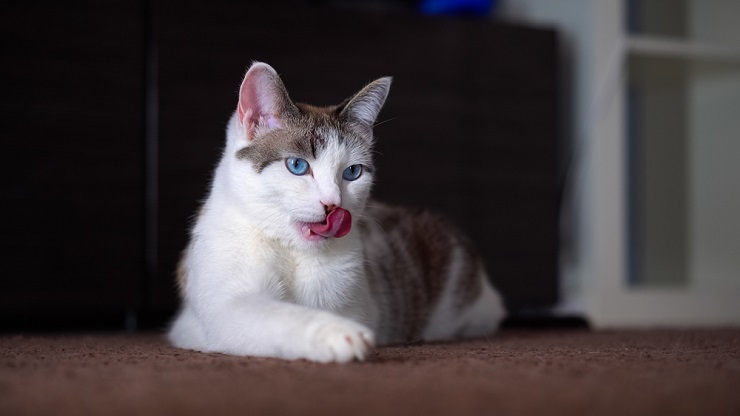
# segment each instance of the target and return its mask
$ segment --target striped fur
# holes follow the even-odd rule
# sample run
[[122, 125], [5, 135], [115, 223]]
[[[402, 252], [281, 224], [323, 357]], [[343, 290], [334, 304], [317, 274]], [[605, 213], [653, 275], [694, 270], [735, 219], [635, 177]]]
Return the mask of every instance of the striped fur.
[[[371, 200], [366, 213], [366, 218], [361, 225], [364, 240], [375, 243], [365, 245], [366, 272], [375, 296], [382, 302], [380, 332], [384, 341], [390, 343], [411, 342], [425, 339], [425, 329], [434, 324], [431, 320], [442, 299], [445, 287], [454, 279], [454, 289], [446, 296], [451, 296], [454, 307], [450, 310], [450, 314], [460, 314], [479, 297], [488, 281], [479, 258], [472, 244], [453, 226], [443, 218], [424, 210], [389, 206]], [[462, 328], [450, 332], [449, 337], [461, 336]], [[453, 262], [454, 257], [460, 258], [459, 262]]]

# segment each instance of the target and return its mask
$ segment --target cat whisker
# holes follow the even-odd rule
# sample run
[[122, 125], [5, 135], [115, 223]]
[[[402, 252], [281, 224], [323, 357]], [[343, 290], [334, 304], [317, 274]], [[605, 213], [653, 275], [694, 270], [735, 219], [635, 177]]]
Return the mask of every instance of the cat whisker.
[[392, 121], [398, 118], [399, 117], [393, 117], [376, 123], [372, 126], [374, 128], [378, 126], [386, 123], [390, 121]]
[[378, 219], [373, 216], [366, 215], [361, 213], [358, 217], [359, 219], [376, 224], [381, 230], [385, 234], [386, 234], [386, 230], [384, 229], [383, 225]]

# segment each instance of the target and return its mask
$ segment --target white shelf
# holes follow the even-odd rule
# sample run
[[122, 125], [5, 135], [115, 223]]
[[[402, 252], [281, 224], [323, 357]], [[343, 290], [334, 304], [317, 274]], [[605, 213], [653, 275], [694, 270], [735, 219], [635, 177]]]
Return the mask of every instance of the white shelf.
[[719, 61], [731, 63], [740, 63], [740, 48], [701, 44], [668, 38], [664, 38], [645, 36], [636, 36], [632, 35], [627, 37], [627, 52], [634, 54], [656, 56], [680, 58], [696, 60], [706, 60]]

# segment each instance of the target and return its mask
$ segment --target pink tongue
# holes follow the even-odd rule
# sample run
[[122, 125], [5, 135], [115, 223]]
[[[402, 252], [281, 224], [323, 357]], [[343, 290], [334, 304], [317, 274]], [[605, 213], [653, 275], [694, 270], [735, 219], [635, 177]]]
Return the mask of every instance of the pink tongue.
[[351, 215], [349, 211], [341, 208], [337, 208], [329, 213], [325, 223], [311, 223], [307, 224], [310, 230], [314, 233], [324, 237], [332, 237], [339, 238], [348, 234], [351, 228]]

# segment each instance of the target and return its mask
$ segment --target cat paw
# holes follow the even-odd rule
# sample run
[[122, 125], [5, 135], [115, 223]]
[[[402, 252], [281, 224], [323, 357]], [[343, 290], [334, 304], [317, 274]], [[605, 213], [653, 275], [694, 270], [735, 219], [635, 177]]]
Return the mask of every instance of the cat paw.
[[367, 357], [374, 346], [374, 335], [372, 330], [358, 323], [348, 320], [343, 319], [330, 322], [318, 326], [312, 337], [311, 350], [309, 353], [309, 359], [321, 362], [333, 362], [344, 363], [356, 360], [362, 361]]

